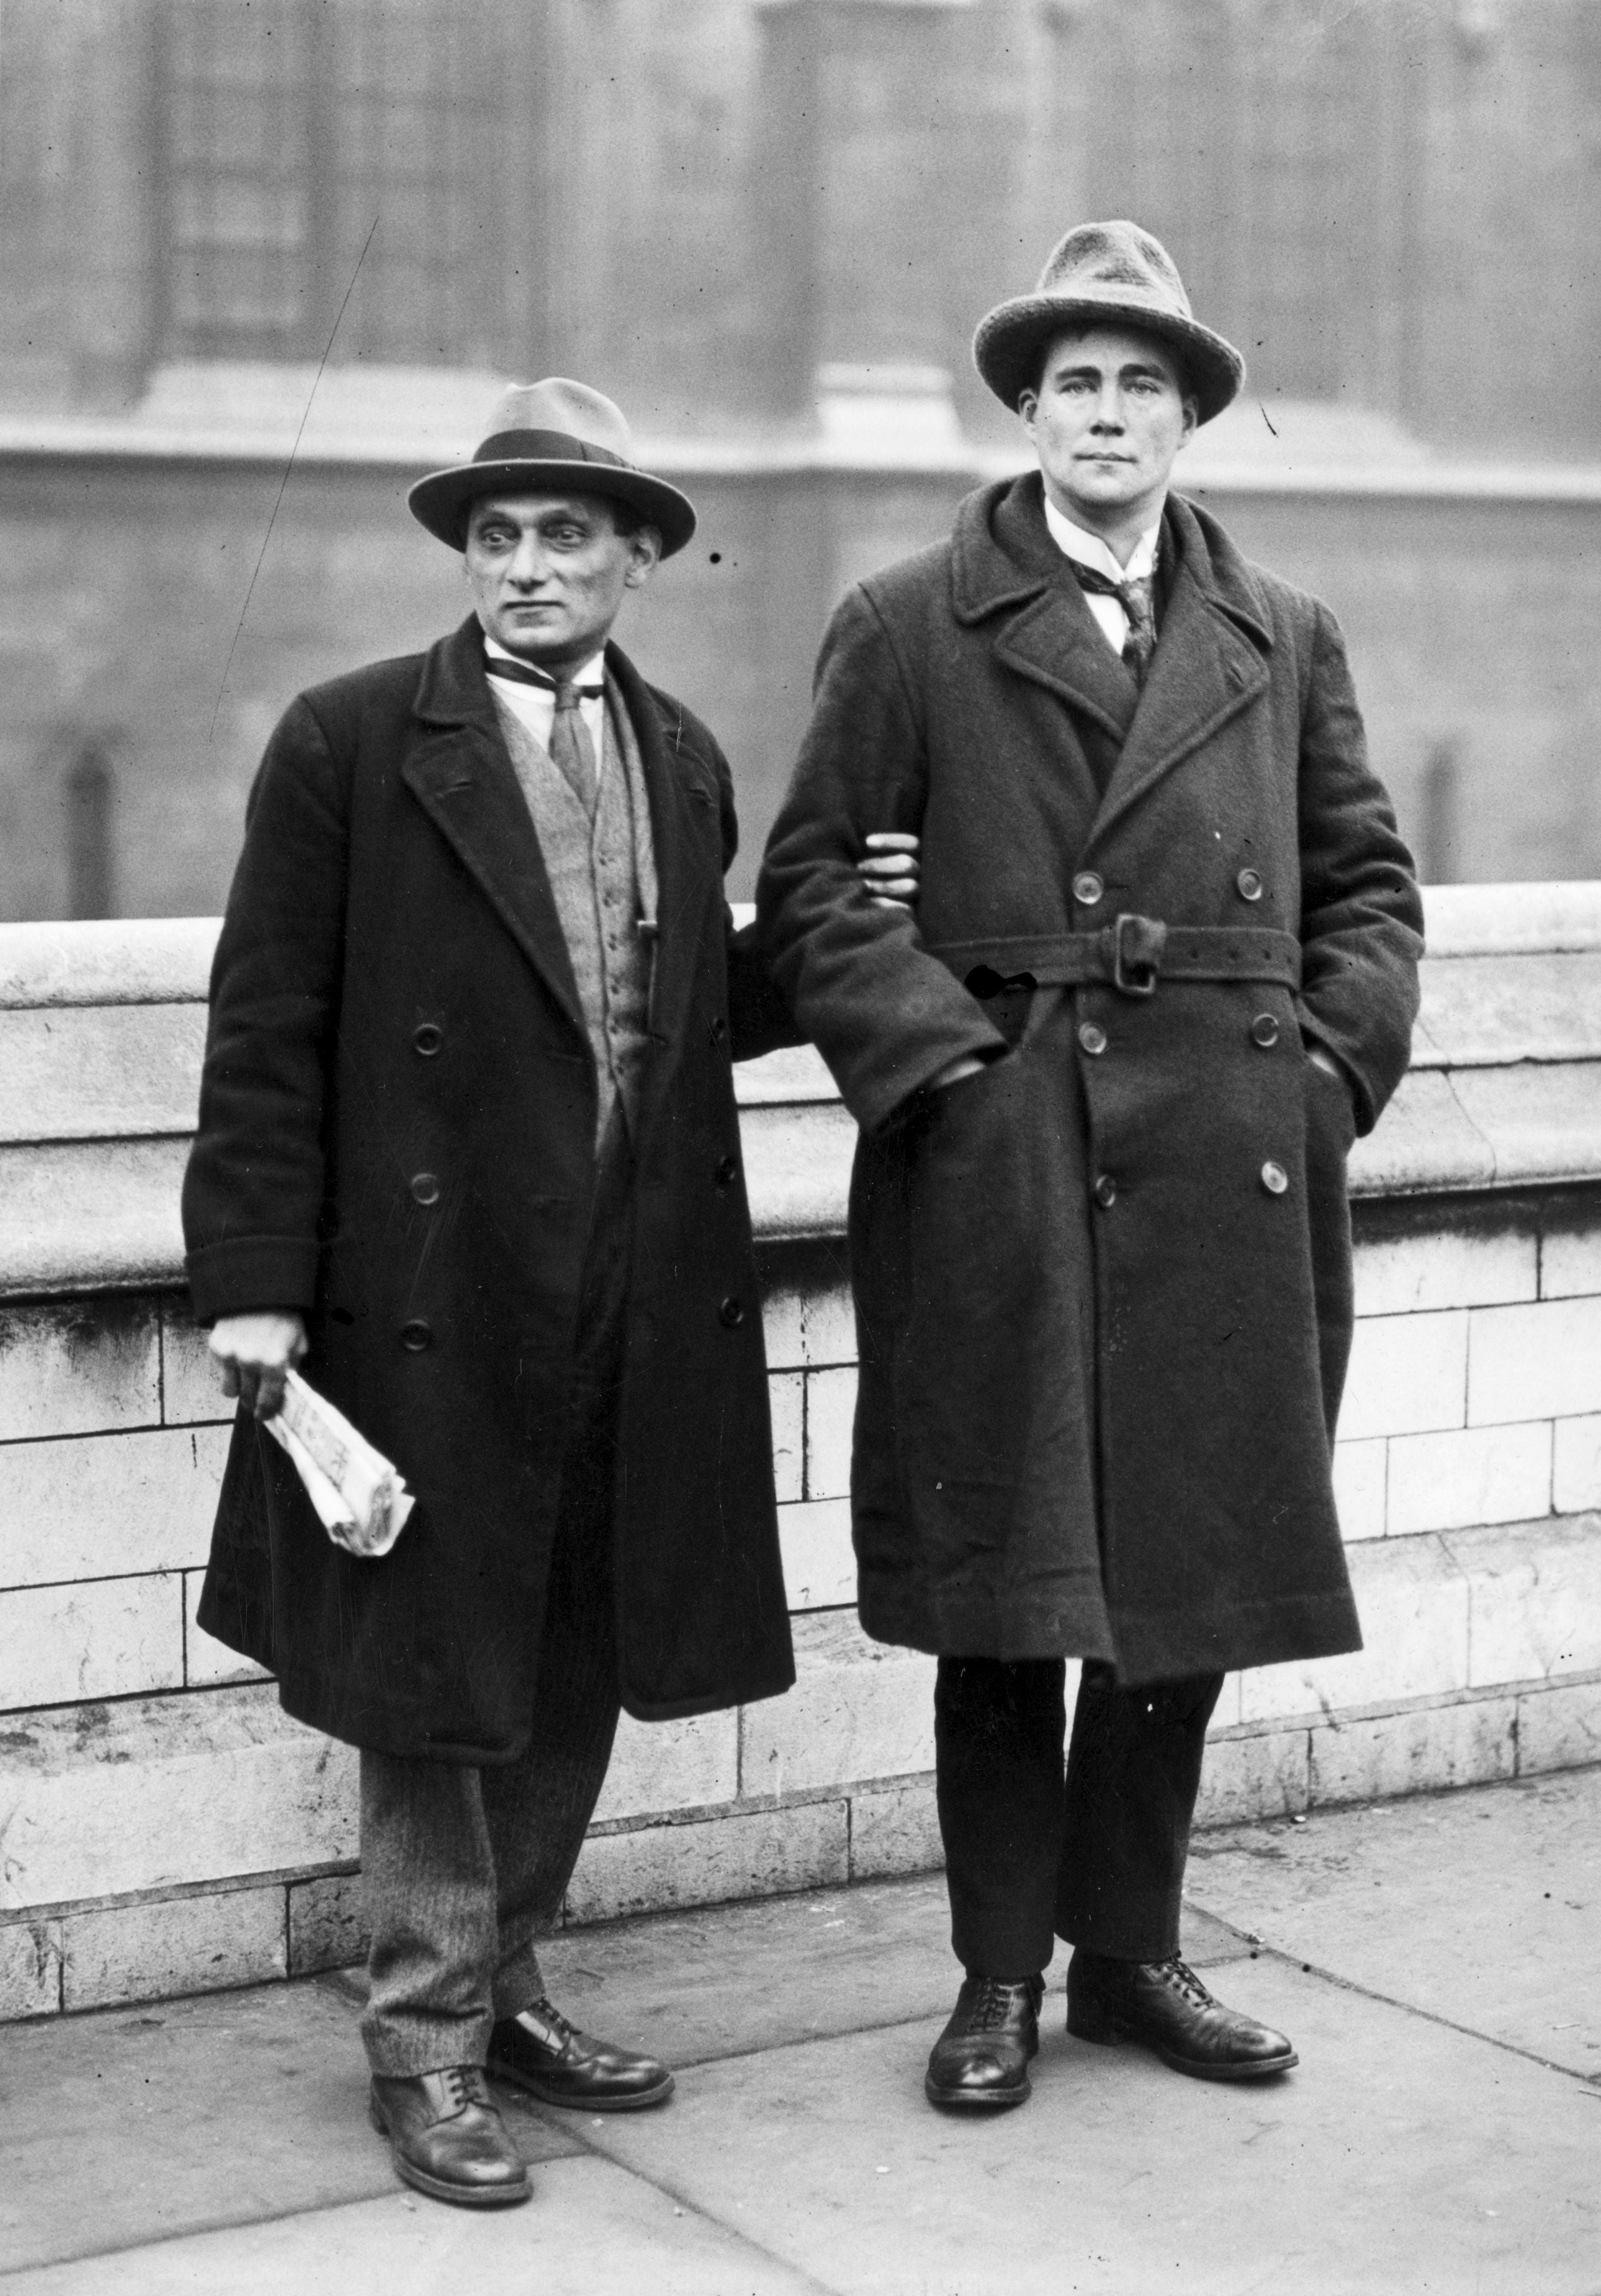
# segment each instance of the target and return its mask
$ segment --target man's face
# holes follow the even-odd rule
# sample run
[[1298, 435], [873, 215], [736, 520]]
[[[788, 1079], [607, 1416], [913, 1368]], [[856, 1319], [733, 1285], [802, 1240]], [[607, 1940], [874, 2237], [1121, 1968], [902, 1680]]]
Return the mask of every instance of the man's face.
[[1092, 530], [1151, 521], [1158, 514], [1176, 455], [1196, 428], [1197, 406], [1176, 362], [1157, 339], [1137, 331], [1099, 327], [1056, 338], [1045, 357], [1039, 390], [1024, 393], [1018, 407], [1041, 463], [1048, 492], [1059, 509]]
[[628, 591], [643, 585], [660, 555], [660, 537], [647, 526], [628, 536], [619, 532], [609, 499], [590, 495], [519, 494], [482, 497], [471, 507], [464, 554], [467, 581], [483, 630], [510, 652], [547, 668], [576, 668], [602, 646]]

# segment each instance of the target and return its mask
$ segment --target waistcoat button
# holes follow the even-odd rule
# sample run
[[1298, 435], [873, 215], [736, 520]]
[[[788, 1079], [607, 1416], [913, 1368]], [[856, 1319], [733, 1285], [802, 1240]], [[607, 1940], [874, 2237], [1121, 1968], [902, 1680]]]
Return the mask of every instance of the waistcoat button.
[[1272, 1014], [1264, 1013], [1257, 1015], [1251, 1024], [1251, 1035], [1254, 1044], [1262, 1048], [1271, 1048], [1278, 1041], [1279, 1033], [1278, 1023]]
[[1265, 1190], [1272, 1195], [1280, 1195], [1287, 1192], [1289, 1184], [1287, 1175], [1284, 1168], [1278, 1161], [1269, 1160], [1262, 1167], [1261, 1180]]
[[1115, 1202], [1117, 1191], [1115, 1180], [1109, 1174], [1101, 1174], [1094, 1183], [1093, 1193], [1096, 1202], [1103, 1209], [1110, 1209]]
[[443, 1029], [435, 1023], [422, 1023], [415, 1029], [413, 1039], [414, 1049], [422, 1057], [430, 1058], [437, 1054], [443, 1045]]
[[432, 1326], [423, 1318], [413, 1318], [403, 1324], [399, 1335], [403, 1348], [410, 1352], [420, 1353], [431, 1347], [433, 1337]]
[[1095, 1056], [1104, 1054], [1107, 1047], [1108, 1038], [1104, 1029], [1092, 1021], [1085, 1021], [1080, 1025], [1078, 1031], [1079, 1043], [1085, 1054]]
[[731, 1295], [723, 1300], [718, 1311], [721, 1321], [724, 1326], [731, 1330], [742, 1325], [745, 1316], [745, 1308], [738, 1298]]
[[1255, 902], [1261, 898], [1263, 891], [1263, 882], [1260, 873], [1254, 869], [1246, 868], [1240, 871], [1237, 878], [1237, 888], [1241, 898], [1249, 902]]
[[441, 1191], [437, 1177], [431, 1172], [424, 1171], [415, 1175], [411, 1183], [411, 1192], [419, 1205], [430, 1206], [438, 1201]]
[[1083, 906], [1091, 906], [1099, 903], [1104, 897], [1105, 888], [1102, 878], [1094, 872], [1083, 872], [1074, 877], [1072, 889], [1074, 899]]

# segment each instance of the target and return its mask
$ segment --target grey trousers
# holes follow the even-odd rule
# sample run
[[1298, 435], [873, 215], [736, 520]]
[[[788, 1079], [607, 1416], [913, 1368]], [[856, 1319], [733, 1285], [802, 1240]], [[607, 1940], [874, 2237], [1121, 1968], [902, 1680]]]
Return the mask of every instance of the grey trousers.
[[603, 1160], [578, 1330], [576, 1374], [527, 1748], [511, 1765], [478, 1767], [361, 1751], [361, 1858], [371, 1934], [370, 1997], [361, 2030], [372, 2071], [391, 2078], [485, 2061], [492, 2025], [538, 2000], [544, 1989], [534, 1940], [554, 1925], [609, 1765], [619, 1710], [611, 1544], [624, 1314], [627, 1294], [628, 1169], [626, 1152], [615, 1143]]

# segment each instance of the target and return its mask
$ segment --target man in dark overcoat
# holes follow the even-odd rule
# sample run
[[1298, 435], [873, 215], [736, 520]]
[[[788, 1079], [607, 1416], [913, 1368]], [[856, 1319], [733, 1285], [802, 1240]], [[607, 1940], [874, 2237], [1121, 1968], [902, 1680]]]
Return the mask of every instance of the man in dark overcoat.
[[[1370, 767], [1339, 633], [1327, 608], [1245, 560], [1213, 518], [1168, 490], [1179, 447], [1240, 388], [1238, 353], [1196, 320], [1166, 250], [1132, 223], [1074, 230], [1055, 250], [1036, 291], [989, 314], [974, 346], [984, 380], [1023, 419], [1040, 467], [968, 496], [948, 540], [861, 584], [838, 608], [821, 649], [812, 726], [765, 858], [757, 905], [778, 979], [862, 1126], [849, 1214], [861, 1358], [852, 1490], [862, 1626], [875, 1638], [936, 1653], [936, 1783], [961, 1988], [927, 2078], [935, 2103], [986, 2109], [1023, 2100], [1054, 1937], [1069, 1940], [1068, 2030], [1091, 2041], [1139, 2037], [1184, 2072], [1231, 2079], [1281, 2071], [1296, 2062], [1287, 2039], [1216, 2002], [1179, 1957], [1180, 1894], [1206, 1726], [1226, 1670], [1348, 1652], [1360, 1644], [1330, 1484], [1330, 1448], [1352, 1330], [1346, 1152], [1375, 1122], [1407, 1064], [1422, 917], [1409, 858]], [[887, 822], [924, 840], [917, 916], [870, 905], [853, 872], [865, 828]], [[1064, 1782], [1065, 1658], [1084, 1661]]]
[[[558, 1910], [606, 1772], [620, 1705], [644, 1721], [694, 1715], [783, 1692], [794, 1677], [777, 1538], [761, 1318], [730, 1062], [792, 1037], [756, 952], [731, 937], [722, 882], [737, 841], [730, 770], [708, 729], [608, 640], [621, 603], [693, 534], [694, 511], [677, 488], [637, 469], [619, 410], [586, 387], [555, 380], [511, 392], [471, 463], [430, 475], [409, 498], [422, 525], [464, 556], [473, 615], [426, 653], [374, 664], [299, 696], [266, 749], [216, 960], [200, 1114], [184, 1200], [192, 1301], [241, 1404], [199, 1619], [207, 1630], [276, 1674], [290, 1713], [361, 1748], [361, 1851], [371, 1927], [371, 2109], [404, 2178], [439, 2198], [483, 2206], [525, 2197], [527, 2174], [484, 2084], [484, 2067], [547, 2101], [592, 2111], [654, 2105], [673, 2087], [665, 2066], [577, 2032], [547, 2001], [533, 1941]], [[417, 1505], [390, 1553], [363, 1559], [331, 1544], [288, 1459], [256, 1423], [280, 1407], [287, 1366], [304, 1373], [403, 1473]]]

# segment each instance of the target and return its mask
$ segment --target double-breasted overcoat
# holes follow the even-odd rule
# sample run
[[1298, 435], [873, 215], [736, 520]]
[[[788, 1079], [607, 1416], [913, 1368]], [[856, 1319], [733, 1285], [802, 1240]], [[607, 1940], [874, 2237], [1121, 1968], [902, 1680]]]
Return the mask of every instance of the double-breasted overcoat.
[[[1355, 1128], [1372, 1126], [1407, 1064], [1423, 920], [1409, 859], [1367, 753], [1339, 633], [1327, 608], [1245, 561], [1213, 519], [1175, 496], [1164, 515], [1173, 571], [1158, 645], [1143, 693], [1107, 644], [1045, 526], [1038, 473], [970, 496], [949, 540], [860, 585], [837, 610], [821, 653], [813, 720], [764, 865], [758, 909], [777, 977], [862, 1126], [849, 1218], [862, 1362], [853, 1478], [862, 1620], [874, 1637], [939, 1652], [1020, 1659], [1075, 1652], [1111, 1660], [1131, 1683], [1332, 1652], [1360, 1644], [1332, 1496], [1329, 1446], [1350, 1341], [1352, 1301], [1344, 1160]], [[1287, 952], [1282, 978], [1164, 978], [1036, 984], [1062, 937], [1102, 932], [1120, 914], [1203, 932], [1205, 947]], [[917, 918], [870, 904], [852, 873], [864, 832], [888, 823], [923, 837]], [[943, 1091], [923, 1088], [960, 1054], [989, 1064]], [[1337, 1056], [1355, 1093], [1307, 1059], [1303, 1033]]]
[[[200, 1121], [183, 1198], [192, 1297], [201, 1318], [275, 1307], [308, 1316], [307, 1375], [400, 1467], [419, 1504], [388, 1556], [358, 1560], [331, 1545], [280, 1449], [243, 1417], [235, 1429], [200, 1617], [208, 1630], [274, 1670], [292, 1714], [364, 1747], [479, 1764], [510, 1759], [527, 1738], [571, 1382], [576, 1319], [595, 1177], [596, 1078], [570, 962], [533, 824], [502, 737], [474, 620], [425, 654], [375, 665], [301, 695], [276, 729], [259, 773], [216, 962]], [[730, 1060], [780, 1037], [787, 1025], [752, 953], [731, 946], [722, 880], [736, 836], [729, 769], [708, 730], [671, 697], [646, 685], [615, 645], [606, 656], [639, 737], [660, 889], [649, 1058], [633, 1147], [633, 1236], [614, 1529], [622, 1702], [647, 1719], [692, 1713], [781, 1692], [794, 1678], [776, 1530], [762, 1332]]]

